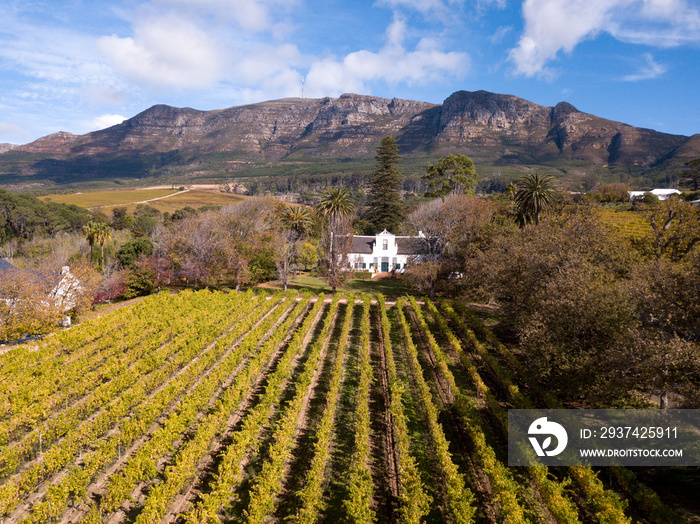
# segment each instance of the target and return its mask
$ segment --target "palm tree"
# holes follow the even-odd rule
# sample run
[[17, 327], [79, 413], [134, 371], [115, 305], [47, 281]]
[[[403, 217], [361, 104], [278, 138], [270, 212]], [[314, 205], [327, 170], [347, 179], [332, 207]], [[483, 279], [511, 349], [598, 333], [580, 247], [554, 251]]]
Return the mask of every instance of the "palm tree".
[[96, 225], [95, 240], [100, 244], [101, 250], [101, 264], [100, 269], [103, 270], [104, 266], [104, 246], [106, 242], [111, 239], [111, 232], [110, 228], [108, 224], [99, 221]]
[[345, 187], [339, 188], [330, 188], [322, 198], [315, 206], [322, 216], [326, 216], [332, 219], [339, 217], [347, 217], [354, 212], [355, 206], [349, 192]]
[[93, 247], [97, 237], [97, 228], [98, 222], [90, 221], [83, 226], [83, 233], [90, 247], [90, 263], [92, 266], [93, 258]]
[[518, 181], [520, 188], [515, 196], [515, 202], [521, 215], [526, 219], [534, 219], [535, 224], [539, 224], [541, 213], [550, 207], [556, 202], [557, 194], [555, 189], [551, 187], [550, 183], [553, 177], [548, 175], [541, 176], [537, 173], [532, 174], [528, 174]]
[[278, 263], [278, 270], [283, 277], [284, 288], [285, 292], [287, 288], [287, 271], [286, 271], [291, 261], [291, 269], [293, 277], [296, 278], [297, 272], [297, 268], [298, 248], [301, 241], [311, 227], [312, 219], [308, 208], [287, 206], [283, 212], [281, 217], [281, 221], [286, 230], [282, 232], [280, 239], [283, 244], [278, 252], [280, 259]]
[[303, 236], [311, 227], [311, 215], [308, 208], [288, 206], [283, 213], [282, 218], [282, 222], [285, 227], [297, 233], [299, 237]]
[[324, 252], [324, 261], [327, 271], [327, 278], [334, 294], [338, 285], [346, 278], [347, 274], [344, 270], [347, 262], [346, 257], [352, 246], [352, 227], [349, 219], [355, 210], [355, 206], [347, 189], [342, 187], [340, 188], [330, 188], [316, 206], [318, 212], [327, 219], [327, 225], [323, 228], [322, 239], [322, 244]]

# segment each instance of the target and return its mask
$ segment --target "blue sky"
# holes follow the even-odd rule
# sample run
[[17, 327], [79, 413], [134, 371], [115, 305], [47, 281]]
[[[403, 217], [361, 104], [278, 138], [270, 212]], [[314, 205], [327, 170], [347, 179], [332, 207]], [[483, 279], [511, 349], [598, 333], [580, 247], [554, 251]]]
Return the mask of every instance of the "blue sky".
[[455, 90], [483, 90], [516, 95], [547, 106], [565, 100], [586, 113], [671, 133], [689, 135], [700, 132], [700, 2], [696, 0], [156, 0], [3, 0], [0, 6], [0, 142], [21, 144], [60, 130], [79, 134], [113, 125], [159, 103], [206, 110], [295, 96], [315, 97], [336, 96], [348, 92], [440, 103]]

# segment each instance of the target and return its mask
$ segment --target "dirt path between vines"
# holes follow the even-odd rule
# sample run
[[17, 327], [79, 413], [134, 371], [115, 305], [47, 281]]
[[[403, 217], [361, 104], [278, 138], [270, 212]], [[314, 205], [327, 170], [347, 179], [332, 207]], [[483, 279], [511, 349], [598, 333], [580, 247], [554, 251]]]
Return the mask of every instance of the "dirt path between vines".
[[370, 394], [370, 419], [371, 423], [369, 467], [373, 477], [375, 487], [373, 501], [374, 508], [380, 521], [393, 522], [397, 521], [398, 499], [400, 492], [398, 453], [395, 431], [392, 415], [389, 410], [390, 400], [388, 371], [386, 367], [383, 334], [377, 305], [372, 308], [373, 321], [371, 327], [372, 334], [371, 338], [370, 355], [373, 366], [373, 379]]

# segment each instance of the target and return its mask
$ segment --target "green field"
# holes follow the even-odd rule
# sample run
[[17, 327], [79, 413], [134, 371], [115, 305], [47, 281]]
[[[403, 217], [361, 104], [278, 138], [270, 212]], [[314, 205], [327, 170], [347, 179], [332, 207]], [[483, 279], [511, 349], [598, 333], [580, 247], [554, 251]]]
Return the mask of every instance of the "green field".
[[601, 207], [596, 208], [596, 212], [601, 221], [612, 229], [630, 238], [637, 239], [647, 238], [651, 232], [649, 224], [639, 213], [627, 208], [627, 206], [621, 207]]
[[144, 201], [162, 197], [179, 192], [177, 190], [169, 189], [145, 189], [143, 190], [103, 191], [68, 194], [61, 194], [39, 197], [41, 200], [67, 204], [73, 204], [81, 207], [88, 208], [119, 205], [127, 204], [133, 202]]
[[133, 189], [120, 191], [102, 191], [68, 194], [41, 196], [41, 200], [69, 204], [73, 204], [96, 211], [101, 211], [109, 216], [113, 207], [121, 206], [126, 207], [129, 213], [133, 213], [141, 202], [162, 211], [172, 213], [176, 210], [188, 206], [196, 208], [204, 206], [223, 206], [237, 203], [247, 197], [228, 193], [222, 193], [216, 190], [193, 189], [188, 191], [182, 191], [170, 189]]

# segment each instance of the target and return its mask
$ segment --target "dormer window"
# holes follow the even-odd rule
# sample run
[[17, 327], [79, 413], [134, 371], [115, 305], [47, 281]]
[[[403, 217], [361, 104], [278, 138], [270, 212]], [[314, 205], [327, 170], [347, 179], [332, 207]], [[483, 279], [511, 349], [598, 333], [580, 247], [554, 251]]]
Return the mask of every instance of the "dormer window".
[[384, 250], [388, 250], [388, 239], [384, 239], [382, 242], [382, 249]]

